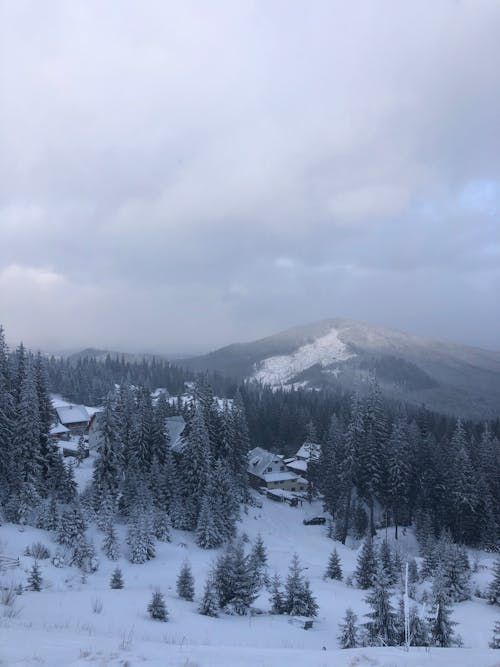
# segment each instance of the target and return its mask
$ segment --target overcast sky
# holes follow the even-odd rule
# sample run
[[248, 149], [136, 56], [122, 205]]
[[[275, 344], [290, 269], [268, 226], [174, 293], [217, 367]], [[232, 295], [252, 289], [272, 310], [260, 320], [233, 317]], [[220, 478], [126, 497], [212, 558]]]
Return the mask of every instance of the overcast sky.
[[500, 349], [500, 4], [499, 0], [328, 1], [162, 0], [0, 0], [0, 315], [9, 339], [52, 350], [91, 346], [134, 351], [203, 351], [231, 342], [256, 338], [295, 325], [338, 315], [371, 321], [416, 333]]

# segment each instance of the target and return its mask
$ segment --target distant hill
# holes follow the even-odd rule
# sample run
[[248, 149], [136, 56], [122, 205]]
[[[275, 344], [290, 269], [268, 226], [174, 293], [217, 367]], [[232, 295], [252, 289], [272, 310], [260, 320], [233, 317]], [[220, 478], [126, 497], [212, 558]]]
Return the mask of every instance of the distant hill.
[[491, 418], [500, 416], [500, 352], [492, 351], [419, 337], [376, 325], [344, 319], [336, 318], [290, 329], [253, 342], [232, 344], [205, 355], [182, 360], [182, 365], [193, 370], [216, 370], [225, 375], [239, 379], [254, 380], [272, 386], [301, 386], [317, 389], [336, 386], [363, 391], [369, 377], [375, 374], [386, 395], [417, 404], [425, 404], [430, 408], [443, 412], [471, 418]]

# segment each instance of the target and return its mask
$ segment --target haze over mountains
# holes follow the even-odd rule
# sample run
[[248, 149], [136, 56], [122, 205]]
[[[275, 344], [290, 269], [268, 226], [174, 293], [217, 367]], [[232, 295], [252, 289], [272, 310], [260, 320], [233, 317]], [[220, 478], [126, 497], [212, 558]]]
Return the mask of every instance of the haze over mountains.
[[339, 386], [362, 391], [370, 376], [375, 375], [386, 395], [441, 411], [473, 418], [490, 418], [500, 415], [500, 351], [492, 351], [419, 337], [376, 325], [338, 318], [293, 328], [253, 342], [232, 344], [205, 355], [182, 360], [182, 365], [194, 370], [216, 370], [225, 375], [240, 379], [254, 380], [273, 386], [302, 386], [314, 389]]

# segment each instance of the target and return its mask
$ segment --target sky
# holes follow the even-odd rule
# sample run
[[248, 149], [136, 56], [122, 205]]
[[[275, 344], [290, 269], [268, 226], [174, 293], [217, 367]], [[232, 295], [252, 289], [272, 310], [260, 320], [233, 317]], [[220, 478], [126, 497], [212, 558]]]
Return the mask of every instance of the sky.
[[496, 0], [377, 0], [237, 0], [71, 0], [0, 0], [0, 316], [9, 340], [52, 351], [90, 346], [123, 351], [199, 353], [231, 342], [251, 340], [292, 326], [332, 317], [349, 317], [438, 338], [500, 350], [500, 2]]

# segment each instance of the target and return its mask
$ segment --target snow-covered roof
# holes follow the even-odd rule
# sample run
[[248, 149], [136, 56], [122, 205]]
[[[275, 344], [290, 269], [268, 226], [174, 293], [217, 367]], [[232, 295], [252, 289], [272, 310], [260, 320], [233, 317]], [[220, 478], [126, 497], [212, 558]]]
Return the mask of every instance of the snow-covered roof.
[[51, 427], [50, 432], [51, 435], [58, 435], [69, 432], [69, 429], [62, 424], [61, 423], [57, 423]]
[[289, 468], [300, 473], [305, 472], [307, 472], [308, 463], [304, 460], [296, 459], [298, 460], [292, 460], [291, 462], [287, 463], [288, 468]]
[[265, 473], [260, 476], [267, 482], [287, 481], [289, 480], [296, 481], [300, 478], [295, 474], [290, 471], [281, 472]]
[[315, 459], [319, 458], [321, 451], [321, 444], [305, 441], [297, 452], [296, 457], [306, 460]]
[[279, 455], [273, 453], [260, 447], [256, 447], [249, 452], [248, 458], [249, 464], [247, 469], [250, 473], [262, 477], [265, 469], [272, 463], [279, 463], [283, 464], [283, 458]]
[[184, 418], [180, 414], [175, 416], [167, 417], [165, 421], [166, 428], [170, 437], [171, 450], [177, 453], [181, 453], [185, 445], [185, 441], [182, 435], [186, 425]]
[[65, 425], [75, 423], [87, 423], [89, 420], [89, 414], [86, 408], [82, 405], [70, 405], [58, 406], [55, 409], [61, 423]]

